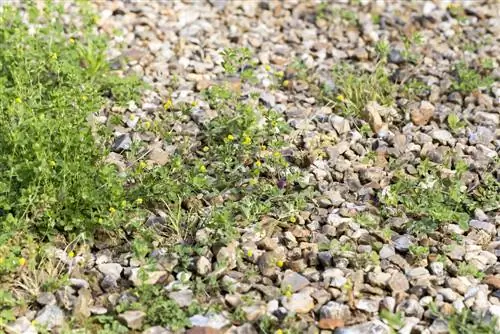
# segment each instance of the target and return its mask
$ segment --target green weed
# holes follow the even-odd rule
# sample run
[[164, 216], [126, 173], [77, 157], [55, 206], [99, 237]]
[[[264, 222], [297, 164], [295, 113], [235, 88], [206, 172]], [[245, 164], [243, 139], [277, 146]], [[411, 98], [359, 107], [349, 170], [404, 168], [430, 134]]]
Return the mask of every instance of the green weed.
[[454, 91], [458, 91], [465, 94], [469, 94], [473, 91], [483, 88], [489, 88], [493, 82], [493, 78], [487, 75], [483, 75], [474, 69], [470, 67], [464, 62], [460, 62], [455, 65], [454, 69], [456, 78], [452, 85], [452, 88]]

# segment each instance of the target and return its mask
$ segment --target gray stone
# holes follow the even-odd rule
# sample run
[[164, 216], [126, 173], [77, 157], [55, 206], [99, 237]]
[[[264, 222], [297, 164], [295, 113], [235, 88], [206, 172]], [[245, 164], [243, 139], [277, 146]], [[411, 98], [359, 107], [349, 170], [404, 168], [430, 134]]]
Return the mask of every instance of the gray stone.
[[396, 64], [402, 64], [405, 60], [401, 53], [401, 51], [397, 49], [391, 48], [391, 49], [388, 56], [389, 60], [389, 62]]
[[408, 235], [404, 235], [397, 237], [394, 241], [394, 245], [396, 249], [397, 250], [401, 252], [407, 252], [409, 248], [413, 243]]
[[121, 273], [123, 269], [121, 265], [117, 263], [105, 263], [103, 264], [99, 264], [97, 267], [98, 270], [105, 275], [111, 276], [112, 277], [116, 280], [121, 277]]
[[362, 298], [364, 299], [359, 299], [356, 303], [356, 308], [360, 310], [372, 313], [378, 312], [380, 303], [380, 300], [369, 299], [367, 298]]
[[422, 267], [416, 267], [408, 270], [406, 274], [408, 278], [408, 279], [413, 280], [411, 279], [416, 279], [420, 278], [427, 277], [431, 274], [429, 272], [426, 268]]
[[142, 334], [171, 334], [171, 332], [165, 328], [160, 326], [153, 326], [143, 331]]
[[191, 305], [193, 298], [193, 293], [191, 290], [187, 289], [188, 290], [174, 291], [173, 291], [168, 294], [169, 298], [170, 298], [176, 302], [180, 307], [186, 307], [190, 305]]
[[220, 330], [230, 325], [231, 322], [222, 314], [218, 314], [210, 313], [211, 314], [204, 315], [198, 314], [191, 317], [189, 319], [193, 327], [209, 327], [218, 330]]
[[4, 328], [6, 334], [37, 334], [38, 331], [36, 329], [29, 320], [25, 317], [21, 317], [12, 322], [7, 324]]
[[212, 264], [211, 263], [206, 257], [202, 256], [201, 256], [197, 259], [196, 264], [196, 271], [199, 275], [204, 276], [210, 272]]
[[335, 329], [339, 324], [343, 324], [351, 319], [351, 312], [348, 306], [343, 304], [331, 301], [325, 305], [320, 308], [319, 313], [319, 318], [320, 318], [318, 326], [322, 329]]
[[453, 146], [456, 140], [455, 140], [453, 136], [449, 131], [442, 129], [437, 129], [439, 130], [435, 130], [430, 134], [433, 139], [441, 143], [441, 144], [445, 145], [449, 144]]
[[122, 313], [118, 315], [118, 319], [122, 321], [128, 328], [133, 329], [140, 329], [146, 316], [146, 313], [141, 311], [137, 311], [131, 310], [133, 311], [127, 311]]
[[296, 292], [302, 290], [302, 289], [310, 284], [309, 280], [303, 276], [297, 273], [290, 270], [287, 270], [281, 283], [281, 289], [290, 289], [291, 292]]
[[408, 280], [404, 274], [400, 272], [394, 272], [388, 282], [388, 283], [389, 288], [394, 292], [403, 292], [409, 289], [409, 284]]
[[441, 262], [436, 261], [430, 263], [429, 266], [431, 273], [437, 276], [444, 276], [444, 264]]
[[281, 303], [288, 311], [296, 313], [307, 313], [311, 311], [314, 307], [314, 301], [312, 297], [308, 294], [304, 293], [296, 293], [288, 297], [283, 297]]
[[429, 332], [432, 334], [447, 334], [449, 333], [449, 329], [448, 324], [445, 320], [441, 319], [437, 318], [439, 319], [435, 319], [432, 324], [429, 328]]
[[385, 243], [379, 252], [379, 255], [381, 259], [385, 259], [389, 258], [394, 255], [395, 255], [395, 250], [394, 246], [386, 244]]
[[52, 305], [56, 304], [56, 299], [54, 295], [54, 294], [47, 292], [43, 292], [38, 296], [36, 301], [41, 305]]
[[436, 291], [444, 297], [444, 300], [452, 303], [453, 302], [459, 297], [457, 293], [455, 292], [450, 288], [440, 288]]
[[494, 224], [478, 220], [472, 220], [469, 222], [469, 226], [478, 229], [483, 230], [489, 233], [490, 234], [495, 234], [496, 232], [496, 228]]
[[401, 303], [396, 307], [396, 311], [398, 312], [402, 312], [407, 316], [412, 316], [421, 319], [423, 315], [424, 311], [423, 307], [421, 306], [417, 300], [413, 299], [407, 299]]
[[52, 329], [54, 328], [61, 327], [64, 323], [64, 313], [58, 306], [54, 305], [47, 305], [39, 311], [34, 321], [38, 324], [44, 326], [48, 329]]
[[361, 324], [348, 327], [337, 328], [334, 333], [337, 334], [389, 334], [393, 332], [386, 324], [379, 320], [371, 320], [373, 321], [366, 322]]
[[132, 143], [132, 142], [131, 138], [129, 134], [122, 134], [115, 138], [115, 139], [112, 146], [112, 151], [118, 153], [119, 153], [123, 151], [130, 150]]

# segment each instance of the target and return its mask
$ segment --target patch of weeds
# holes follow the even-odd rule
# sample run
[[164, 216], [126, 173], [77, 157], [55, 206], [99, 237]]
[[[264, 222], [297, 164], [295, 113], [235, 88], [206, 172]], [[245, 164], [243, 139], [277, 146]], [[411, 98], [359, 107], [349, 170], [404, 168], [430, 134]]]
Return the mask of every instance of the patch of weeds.
[[465, 262], [460, 262], [458, 268], [457, 276], [472, 276], [476, 278], [480, 279], [484, 278], [485, 274], [472, 264]]
[[392, 333], [395, 333], [405, 326], [405, 318], [403, 313], [402, 312], [398, 312], [394, 313], [389, 311], [386, 309], [382, 309], [380, 312], [380, 316], [383, 321], [389, 326], [392, 331]]
[[468, 230], [468, 221], [471, 213], [477, 204], [467, 192], [467, 187], [462, 183], [461, 178], [467, 167], [462, 161], [457, 162], [453, 171], [450, 176], [442, 177], [435, 165], [431, 164], [428, 160], [423, 160], [418, 167], [418, 176], [409, 178], [406, 174], [396, 175], [396, 180], [379, 196], [384, 206], [382, 212], [389, 216], [394, 214], [403, 213], [411, 219], [407, 227], [415, 234], [427, 233], [438, 228], [441, 224], [454, 222], [459, 224], [464, 229]]
[[454, 91], [458, 91], [465, 94], [468, 94], [476, 90], [484, 88], [489, 88], [493, 82], [493, 78], [491, 76], [484, 74], [480, 74], [477, 70], [472, 68], [463, 61], [458, 63], [454, 65], [455, 79], [451, 86]]
[[423, 35], [418, 32], [414, 32], [411, 36], [407, 37], [408, 36], [403, 35], [402, 40], [403, 40], [404, 48], [402, 52], [402, 55], [405, 60], [410, 63], [416, 64], [420, 58], [420, 56], [415, 50], [416, 48], [424, 43]]
[[16, 309], [20, 308], [23, 304], [22, 300], [17, 298], [9, 291], [0, 288], [0, 330], [6, 326], [10, 322], [16, 320]]
[[[104, 162], [106, 150], [103, 144], [107, 141], [103, 131], [91, 127], [87, 120], [88, 116], [99, 109], [110, 96], [117, 103], [124, 103], [137, 97], [140, 85], [136, 78], [123, 79], [113, 74], [105, 61], [106, 39], [93, 33], [93, 25], [79, 27], [74, 25], [62, 26], [62, 8], [48, 1], [41, 12], [33, 6], [27, 7], [30, 14], [29, 23], [23, 21], [18, 10], [5, 5], [0, 16], [1, 25], [0, 52], [0, 143], [2, 151], [0, 158], [0, 244], [4, 244], [15, 233], [28, 228], [42, 238], [61, 232], [66, 235], [74, 235], [80, 232], [92, 232], [98, 227], [115, 227], [127, 209], [123, 181], [112, 167]], [[67, 37], [73, 35], [83, 35], [79, 38]], [[84, 17], [84, 22], [93, 21]]]
[[395, 102], [395, 97], [396, 87], [391, 81], [384, 65], [386, 60], [382, 59], [377, 63], [373, 72], [367, 72], [357, 69], [351, 65], [343, 64], [334, 68], [333, 73], [334, 82], [338, 85], [338, 95], [330, 97], [330, 103], [339, 108], [342, 113], [347, 116], [358, 116], [362, 114], [367, 103], [371, 101], [375, 101], [381, 105], [386, 106], [392, 106]]
[[415, 78], [411, 78], [402, 85], [401, 88], [402, 94], [408, 98], [408, 99], [413, 100], [417, 97], [423, 98], [427, 96], [430, 92], [430, 89], [428, 85], [427, 85], [423, 82], [422, 81]]
[[464, 8], [460, 4], [456, 3], [452, 3], [448, 5], [447, 9], [451, 16], [457, 20], [458, 22], [463, 23], [467, 20], [467, 16], [466, 16]]
[[358, 18], [356, 12], [349, 10], [345, 9], [341, 9], [343, 10], [340, 10], [340, 16], [342, 20], [346, 22], [350, 25], [357, 25], [358, 21]]
[[460, 119], [458, 115], [454, 113], [450, 113], [447, 117], [447, 122], [448, 126], [452, 132], [453, 133], [455, 134], [461, 131], [461, 130], [465, 128], [466, 124], [465, 122]]
[[491, 334], [498, 333], [496, 326], [496, 318], [490, 318], [480, 313], [472, 311], [471, 309], [465, 308], [461, 311], [450, 315], [444, 315], [438, 311], [435, 305], [431, 303], [430, 308], [433, 315], [447, 323], [449, 332], [451, 334], [466, 334], [470, 333], [479, 334]]

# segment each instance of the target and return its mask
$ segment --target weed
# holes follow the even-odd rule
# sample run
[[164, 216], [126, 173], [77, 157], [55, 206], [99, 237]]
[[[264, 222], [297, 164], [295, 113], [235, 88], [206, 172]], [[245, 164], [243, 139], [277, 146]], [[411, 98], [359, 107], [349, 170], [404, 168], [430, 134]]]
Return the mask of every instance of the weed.
[[420, 57], [420, 55], [414, 51], [415, 47], [419, 46], [419, 45], [423, 44], [424, 41], [422, 33], [417, 32], [412, 34], [412, 35], [408, 37], [404, 35], [403, 36], [402, 38], [404, 46], [402, 53], [403, 58], [408, 62], [416, 64], [418, 61]]
[[447, 117], [447, 122], [448, 126], [453, 133], [457, 133], [461, 130], [466, 126], [466, 123], [460, 119], [458, 115], [454, 113], [450, 113]]
[[401, 312], [393, 313], [385, 309], [380, 310], [380, 316], [388, 325], [393, 331], [397, 331], [404, 327], [405, 323], [404, 318], [404, 314]]
[[476, 278], [480, 279], [484, 278], [485, 274], [481, 271], [480, 271], [472, 264], [464, 262], [460, 262], [458, 268], [458, 272], [456, 273], [460, 276], [472, 276]]
[[452, 85], [452, 90], [461, 92], [465, 94], [469, 94], [473, 91], [483, 88], [488, 88], [493, 82], [493, 78], [487, 75], [483, 75], [479, 73], [474, 69], [470, 67], [464, 62], [460, 62], [455, 65], [454, 69], [456, 77]]
[[385, 206], [383, 210], [386, 214], [394, 210], [402, 212], [411, 218], [408, 228], [416, 234], [427, 233], [444, 223], [457, 222], [463, 229], [468, 229], [468, 221], [471, 211], [477, 204], [467, 192], [467, 188], [463, 184], [460, 178], [468, 167], [462, 162], [457, 162], [453, 174], [448, 177], [441, 177], [436, 167], [427, 160], [423, 160], [418, 167], [418, 176], [413, 178], [404, 175], [396, 176], [396, 180], [382, 193], [381, 200]]
[[496, 329], [496, 318], [488, 318], [483, 314], [471, 310], [467, 308], [464, 309], [451, 315], [444, 315], [439, 312], [434, 304], [430, 304], [430, 309], [433, 315], [447, 323], [449, 332], [451, 334], [468, 334], [466, 333], [488, 334], [499, 333]]
[[371, 101], [376, 101], [381, 105], [386, 106], [390, 106], [394, 104], [394, 95], [397, 87], [392, 83], [384, 67], [385, 62], [382, 58], [375, 67], [374, 71], [370, 73], [357, 70], [353, 67], [348, 65], [337, 66], [333, 71], [333, 76], [334, 80], [339, 86], [339, 94], [335, 97], [330, 97], [330, 103], [339, 108], [344, 115], [351, 116], [360, 116], [364, 110], [366, 104]]

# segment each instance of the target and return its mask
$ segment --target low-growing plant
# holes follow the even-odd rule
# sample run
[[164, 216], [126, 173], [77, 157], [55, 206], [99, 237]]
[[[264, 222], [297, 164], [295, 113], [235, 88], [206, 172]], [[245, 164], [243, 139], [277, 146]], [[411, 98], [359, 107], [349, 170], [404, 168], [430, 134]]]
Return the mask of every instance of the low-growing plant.
[[470, 67], [469, 65], [462, 61], [457, 63], [454, 67], [455, 75], [455, 80], [452, 85], [452, 90], [461, 92], [465, 94], [469, 94], [473, 91], [483, 88], [489, 88], [493, 82], [493, 78], [490, 76], [481, 74], [476, 70]]
[[466, 334], [470, 333], [485, 334], [493, 334], [498, 333], [496, 326], [496, 317], [487, 317], [484, 313], [480, 313], [467, 308], [465, 308], [459, 312], [456, 312], [450, 315], [445, 315], [438, 311], [436, 305], [431, 303], [430, 308], [433, 315], [437, 318], [446, 322], [448, 326], [448, 330], [450, 334]]

